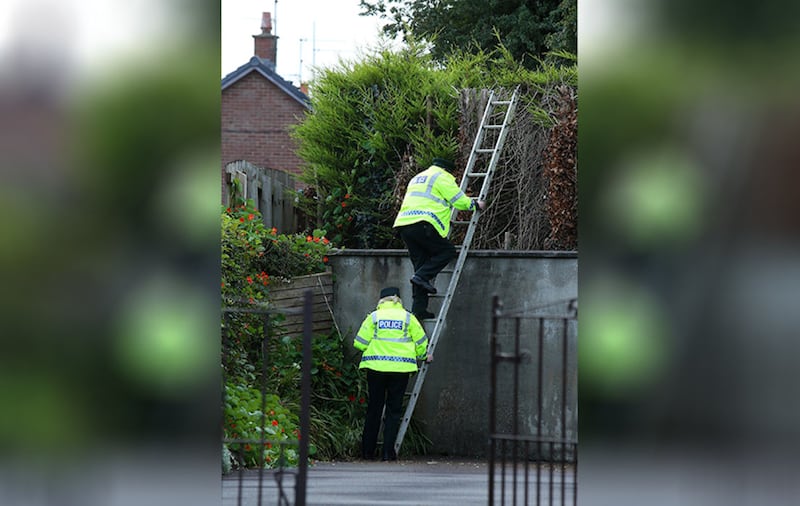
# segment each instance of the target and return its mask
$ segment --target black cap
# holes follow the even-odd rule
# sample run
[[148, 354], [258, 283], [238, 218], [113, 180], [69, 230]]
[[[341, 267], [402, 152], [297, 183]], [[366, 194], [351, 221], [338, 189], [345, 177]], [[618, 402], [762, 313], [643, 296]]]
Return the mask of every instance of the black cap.
[[386, 287], [381, 290], [380, 295], [380, 299], [387, 297], [395, 295], [395, 296], [399, 296], [400, 294], [399, 288], [395, 287]]
[[454, 169], [454, 163], [450, 160], [442, 158], [434, 158], [432, 164], [450, 171]]

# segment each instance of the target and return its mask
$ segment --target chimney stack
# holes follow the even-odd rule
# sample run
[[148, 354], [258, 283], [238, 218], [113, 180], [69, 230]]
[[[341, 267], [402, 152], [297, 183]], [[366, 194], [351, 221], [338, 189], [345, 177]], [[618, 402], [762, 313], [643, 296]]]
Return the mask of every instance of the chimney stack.
[[271, 16], [269, 12], [263, 12], [262, 15], [262, 20], [261, 24], [262, 34], [267, 34], [267, 35], [271, 34], [272, 27]]
[[253, 35], [255, 48], [254, 53], [256, 57], [270, 61], [274, 66], [276, 62], [277, 48], [277, 36], [272, 34], [272, 22], [270, 12], [264, 12], [262, 15], [261, 27], [262, 33], [258, 35]]

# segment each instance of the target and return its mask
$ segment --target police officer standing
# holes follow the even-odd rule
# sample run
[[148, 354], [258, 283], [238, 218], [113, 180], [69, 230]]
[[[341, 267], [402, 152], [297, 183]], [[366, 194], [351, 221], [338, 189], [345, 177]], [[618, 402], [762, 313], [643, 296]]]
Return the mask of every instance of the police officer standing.
[[359, 368], [367, 370], [368, 393], [367, 410], [362, 438], [362, 459], [374, 460], [384, 403], [386, 407], [382, 461], [397, 460], [394, 445], [399, 427], [403, 399], [410, 375], [418, 370], [417, 360], [433, 360], [427, 353], [428, 339], [423, 328], [415, 316], [404, 310], [397, 287], [388, 287], [381, 290], [376, 310], [366, 316], [354, 340], [354, 347], [362, 352]]
[[434, 158], [432, 166], [413, 177], [408, 184], [402, 205], [393, 225], [397, 229], [408, 250], [415, 272], [411, 279], [413, 300], [412, 311], [420, 320], [436, 316], [427, 309], [429, 295], [437, 292], [431, 281], [457, 254], [455, 247], [447, 238], [449, 232], [452, 209], [467, 210], [484, 209], [485, 202], [469, 198], [461, 191], [451, 172], [454, 167], [454, 162], [440, 158]]

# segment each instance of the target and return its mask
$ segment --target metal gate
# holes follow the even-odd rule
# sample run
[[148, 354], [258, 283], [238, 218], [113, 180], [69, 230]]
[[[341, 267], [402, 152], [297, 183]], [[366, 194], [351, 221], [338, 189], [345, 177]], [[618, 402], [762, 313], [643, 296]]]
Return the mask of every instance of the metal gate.
[[571, 299], [520, 311], [505, 311], [496, 295], [492, 302], [492, 324], [490, 340], [491, 374], [489, 417], [489, 485], [488, 504], [539, 505], [577, 505], [577, 300]]
[[[270, 315], [278, 311], [248, 307], [229, 307], [223, 309], [222, 342], [222, 352], [224, 361], [230, 348], [231, 317], [236, 314], [259, 314], [263, 319], [264, 334], [261, 347], [262, 359], [261, 410], [260, 435], [257, 439], [251, 438], [223, 438], [222, 442], [228, 444], [253, 445], [257, 448], [262, 448], [266, 445], [278, 445], [280, 449], [279, 466], [273, 469], [265, 469], [262, 451], [258, 469], [245, 469], [244, 462], [240, 460], [238, 470], [222, 477], [222, 506], [262, 505], [297, 506], [305, 506], [309, 447], [308, 438], [310, 422], [312, 311], [313, 292], [307, 289], [304, 293], [301, 380], [301, 400], [299, 420], [300, 441], [286, 441], [267, 438], [266, 395], [268, 393], [266, 384], [267, 370], [267, 345], [270, 334]], [[284, 453], [287, 446], [297, 446], [298, 458], [297, 469], [284, 466]], [[225, 406], [224, 389], [222, 403]], [[223, 386], [226, 379], [223, 371]], [[282, 313], [292, 312], [283, 309]], [[294, 501], [289, 501], [292, 494]]]

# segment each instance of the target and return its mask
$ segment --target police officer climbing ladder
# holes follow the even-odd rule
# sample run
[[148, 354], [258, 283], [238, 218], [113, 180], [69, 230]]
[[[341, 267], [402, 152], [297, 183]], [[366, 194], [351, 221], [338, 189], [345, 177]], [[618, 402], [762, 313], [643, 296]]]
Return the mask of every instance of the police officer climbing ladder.
[[[518, 88], [513, 91], [509, 100], [497, 99], [493, 90], [490, 94], [468, 160], [460, 185], [461, 192], [465, 192], [473, 180], [483, 178], [480, 191], [477, 200], [485, 200], [508, 131], [508, 127], [513, 117], [518, 98]], [[441, 274], [451, 274], [447, 290], [444, 294], [431, 294], [432, 297], [442, 298], [441, 306], [435, 319], [434, 329], [429, 338], [428, 351], [429, 355], [433, 355], [437, 342], [445, 326], [445, 321], [475, 230], [480, 213], [474, 212], [469, 221], [455, 221], [458, 210], [453, 208], [451, 219], [453, 224], [468, 225], [463, 242], [460, 246], [456, 262], [452, 270], [442, 270]], [[394, 444], [395, 453], [399, 453], [400, 449], [430, 364], [426, 362], [420, 366]], [[479, 172], [475, 172], [476, 162], [480, 162], [484, 169]]]

